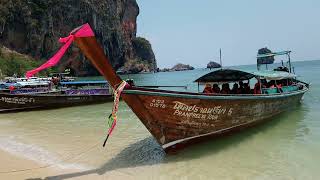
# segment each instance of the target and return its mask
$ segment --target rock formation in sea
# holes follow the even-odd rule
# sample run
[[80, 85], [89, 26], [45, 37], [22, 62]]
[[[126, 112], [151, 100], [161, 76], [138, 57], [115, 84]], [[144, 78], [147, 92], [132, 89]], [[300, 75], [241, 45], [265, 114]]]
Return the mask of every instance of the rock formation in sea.
[[[274, 63], [275, 59], [274, 60], [274, 56], [269, 56], [265, 57], [257, 58], [257, 63], [260, 64], [270, 64]], [[272, 51], [266, 47], [264, 48], [262, 48], [258, 50], [258, 55], [266, 54], [271, 53], [272, 53]]]
[[207, 64], [207, 68], [211, 69], [214, 68], [221, 68], [221, 65], [218, 63], [211, 61]]
[[158, 69], [158, 71], [163, 72], [178, 71], [194, 70], [194, 67], [191, 66], [187, 64], [186, 64], [179, 63], [175, 65], [171, 68]]
[[[59, 49], [60, 45], [57, 40], [61, 37], [67, 36], [69, 32], [78, 26], [88, 22], [94, 30], [98, 40], [102, 45], [113, 66], [117, 69], [124, 67], [129, 68], [134, 68], [133, 72], [146, 71], [154, 71], [156, 68], [156, 61], [150, 44], [146, 39], [136, 37], [137, 26], [136, 22], [139, 12], [139, 8], [136, 0], [66, 0], [62, 1], [58, 0], [0, 0], [0, 44], [8, 48], [16, 51], [20, 53], [29, 55], [39, 60], [43, 60], [49, 58]], [[69, 68], [74, 69], [75, 75], [97, 75], [97, 72], [81, 54], [75, 46], [67, 52], [67, 55], [58, 66], [62, 72], [65, 68]], [[129, 66], [125, 64], [137, 62], [143, 65], [143, 68], [136, 70], [134, 66]]]
[[137, 37], [138, 38], [134, 38], [132, 42], [135, 56], [137, 58], [133, 59], [129, 59], [120, 70], [123, 73], [131, 73], [148, 72], [152, 72], [156, 71], [157, 67], [155, 56], [150, 43], [145, 38]]

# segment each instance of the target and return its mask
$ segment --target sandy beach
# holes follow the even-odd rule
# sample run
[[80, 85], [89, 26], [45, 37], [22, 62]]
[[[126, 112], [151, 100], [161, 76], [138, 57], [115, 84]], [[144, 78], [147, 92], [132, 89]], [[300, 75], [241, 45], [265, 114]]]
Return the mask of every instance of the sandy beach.
[[[0, 179], [25, 179], [40, 178], [44, 178], [54, 174], [58, 172], [53, 169], [54, 168], [49, 168], [37, 169], [39, 167], [43, 166], [43, 165], [33, 161], [20, 157], [17, 156], [7, 152], [3, 151], [0, 150], [0, 162], [1, 160], [0, 167]], [[28, 169], [34, 169], [36, 170], [27, 170]], [[22, 170], [26, 170], [27, 171], [20, 171]], [[14, 171], [19, 171], [17, 172]]]
[[[51, 180], [74, 179], [82, 180], [91, 179], [110, 179], [108, 178], [117, 179], [135, 179], [140, 176], [140, 179], [146, 176], [142, 174], [133, 174], [115, 170], [116, 171], [110, 171], [106, 172], [104, 167], [84, 170], [74, 169], [63, 169], [59, 168], [55, 165], [47, 167], [44, 165], [31, 160], [25, 159], [27, 158], [18, 157], [10, 153], [6, 152], [0, 150], [0, 162], [1, 160], [0, 169], [0, 179], [13, 180], [27, 179], [32, 180], [48, 179]], [[139, 171], [142, 167], [134, 169], [134, 171]]]

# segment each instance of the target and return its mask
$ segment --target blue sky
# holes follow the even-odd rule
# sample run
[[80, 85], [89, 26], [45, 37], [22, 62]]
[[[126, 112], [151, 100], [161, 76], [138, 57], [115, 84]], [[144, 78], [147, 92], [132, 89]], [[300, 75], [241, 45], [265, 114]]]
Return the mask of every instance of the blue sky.
[[170, 67], [179, 62], [189, 64], [195, 67], [205, 67], [210, 60], [219, 61], [219, 48], [222, 48], [223, 60], [223, 65], [232, 65], [253, 64], [257, 63], [255, 58], [258, 48], [267, 47], [274, 51], [281, 50], [292, 50], [292, 60], [311, 60], [320, 59], [320, 0], [267, 0], [263, 1], [259, 0], [199, 0], [195, 1], [187, 0], [137, 0], [140, 8], [140, 14], [138, 18], [138, 36], [146, 37], [151, 43], [157, 59], [159, 68]]

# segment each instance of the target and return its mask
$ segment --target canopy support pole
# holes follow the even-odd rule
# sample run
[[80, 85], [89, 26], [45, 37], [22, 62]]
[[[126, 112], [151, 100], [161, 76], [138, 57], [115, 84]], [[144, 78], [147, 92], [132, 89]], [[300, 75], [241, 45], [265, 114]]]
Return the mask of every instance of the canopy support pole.
[[287, 55], [288, 57], [289, 67], [289, 71], [291, 74], [292, 70], [291, 61], [290, 52], [289, 51]]
[[222, 65], [223, 67], [222, 62], [222, 56], [221, 47], [219, 53], [220, 57], [219, 55], [220, 61], [221, 70], [223, 68]]
[[262, 86], [260, 76], [258, 79], [260, 86], [260, 94], [262, 94]]
[[198, 83], [198, 94], [200, 92], [199, 81]]

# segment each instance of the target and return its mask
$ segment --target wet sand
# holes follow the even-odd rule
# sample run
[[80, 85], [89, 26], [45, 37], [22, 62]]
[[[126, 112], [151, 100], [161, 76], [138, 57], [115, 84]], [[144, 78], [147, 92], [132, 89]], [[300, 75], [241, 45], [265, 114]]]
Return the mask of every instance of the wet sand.
[[[114, 180], [121, 179], [125, 179], [129, 180], [131, 179], [135, 179], [140, 176], [142, 178], [145, 176], [142, 174], [135, 174], [127, 173], [119, 171], [111, 171], [105, 172], [105, 168], [96, 168], [84, 170], [72, 169], [63, 169], [55, 167], [54, 165], [49, 167], [44, 167], [47, 165], [40, 164], [34, 161], [23, 158], [4, 151], [0, 151], [0, 179], [14, 180], [27, 179], [34, 180], [47, 179], [51, 180], [74, 179], [84, 180], [89, 179], [108, 179], [112, 178]], [[134, 171], [141, 171], [139, 170], [141, 167]]]
[[[52, 169], [54, 168], [48, 168], [33, 170], [27, 170], [25, 169], [32, 169], [37, 168], [43, 166], [43, 165], [33, 161], [20, 157], [17, 156], [7, 152], [3, 151], [0, 150], [0, 179], [26, 179], [35, 178], [35, 174], [37, 178], [44, 178], [53, 174], [57, 173], [58, 172]], [[21, 170], [26, 170], [26, 171], [20, 171]], [[15, 171], [19, 171], [20, 172], [13, 172]]]

